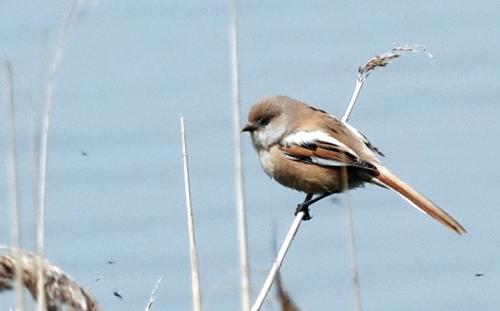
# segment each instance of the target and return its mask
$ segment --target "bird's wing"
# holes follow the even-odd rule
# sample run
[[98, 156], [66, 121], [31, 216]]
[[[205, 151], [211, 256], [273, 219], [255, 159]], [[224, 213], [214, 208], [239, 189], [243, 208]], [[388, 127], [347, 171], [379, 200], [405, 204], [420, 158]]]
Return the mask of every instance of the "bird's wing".
[[309, 163], [326, 167], [342, 167], [350, 166], [375, 171], [376, 167], [360, 159], [359, 155], [352, 149], [337, 139], [322, 131], [318, 130], [312, 131], [299, 131], [289, 134], [282, 140], [281, 149], [286, 155], [290, 159]]
[[343, 125], [345, 126], [359, 138], [370, 150], [381, 156], [384, 156], [384, 154], [375, 146], [371, 143], [365, 135], [352, 126], [346, 122], [342, 122]]

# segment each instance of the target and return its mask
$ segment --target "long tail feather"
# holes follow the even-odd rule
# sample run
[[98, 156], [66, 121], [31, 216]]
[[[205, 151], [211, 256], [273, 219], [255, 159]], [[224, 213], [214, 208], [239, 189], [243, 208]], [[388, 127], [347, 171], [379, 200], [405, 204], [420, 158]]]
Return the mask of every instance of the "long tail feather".
[[410, 186], [393, 174], [385, 167], [379, 166], [377, 170], [381, 173], [374, 178], [377, 184], [381, 183], [397, 193], [412, 205], [422, 212], [432, 217], [450, 229], [459, 234], [464, 234], [466, 231], [463, 226], [458, 223], [455, 219], [431, 201], [419, 193]]

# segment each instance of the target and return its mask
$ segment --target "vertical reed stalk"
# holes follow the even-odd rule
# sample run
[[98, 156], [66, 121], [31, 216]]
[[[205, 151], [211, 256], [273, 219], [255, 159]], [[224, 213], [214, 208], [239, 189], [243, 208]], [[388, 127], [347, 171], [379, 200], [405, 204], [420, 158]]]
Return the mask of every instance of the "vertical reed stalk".
[[354, 294], [354, 311], [362, 311], [362, 305], [361, 290], [359, 280], [359, 272], [357, 262], [357, 258], [354, 227], [352, 213], [352, 208], [348, 190], [347, 168], [343, 166], [341, 171], [342, 184], [343, 192], [341, 197], [342, 199], [342, 205], [346, 208], [347, 231], [348, 246], [350, 270], [351, 272], [351, 283]]
[[[353, 224], [352, 207], [348, 192], [344, 192], [342, 195], [342, 204], [345, 208], [346, 212], [348, 248], [349, 252], [349, 259], [351, 275], [351, 283], [354, 294], [354, 310], [358, 311], [362, 311], [362, 305], [361, 290], [359, 280], [359, 271], [357, 263], [357, 257], [355, 239], [354, 222]], [[346, 124], [352, 112], [365, 80], [361, 78], [361, 76], [358, 72], [355, 88], [349, 104], [341, 120]], [[347, 173], [344, 167], [343, 172], [343, 187], [346, 191], [348, 188]]]
[[344, 205], [346, 209], [347, 230], [349, 250], [349, 258], [351, 274], [351, 281], [354, 294], [354, 310], [359, 311], [363, 311], [362, 305], [362, 301], [361, 290], [359, 280], [359, 272], [358, 268], [356, 248], [354, 227], [352, 213], [352, 207], [348, 192], [342, 195], [343, 201], [342, 205]]
[[353, 93], [345, 113], [342, 118], [343, 123], [344, 122], [348, 122], [348, 121], [358, 97], [364, 83], [364, 80], [361, 80], [358, 75], [358, 77], [356, 80], [355, 89]]
[[240, 95], [238, 53], [238, 39], [237, 0], [230, 0], [230, 13], [229, 34], [231, 69], [233, 113], [234, 157], [234, 168], [235, 190], [237, 218], [238, 231], [239, 251], [241, 282], [241, 293], [242, 311], [248, 311], [250, 308], [250, 303], [251, 295], [250, 288], [249, 265], [248, 245], [247, 236], [247, 226], [245, 206], [243, 171], [241, 146], [240, 117], [241, 112]]
[[45, 100], [43, 109], [42, 126], [40, 136], [40, 141], [38, 159], [37, 186], [37, 223], [36, 244], [38, 263], [37, 267], [38, 275], [37, 281], [38, 298], [39, 296], [38, 307], [38, 311], [45, 311], [46, 307], [44, 288], [44, 278], [42, 266], [42, 261], [44, 256], [45, 234], [45, 217], [47, 169], [48, 134], [50, 123], [50, 114], [52, 107], [55, 82], [56, 75], [62, 58], [65, 44], [66, 44], [68, 33], [74, 20], [75, 12], [78, 4], [78, 0], [73, 0], [65, 20], [64, 25], [58, 39], [54, 52], [50, 66], [48, 81], [46, 89]]
[[193, 218], [193, 214], [191, 196], [190, 180], [188, 160], [188, 156], [184, 118], [180, 117], [181, 129], [182, 153], [184, 181], [186, 207], [188, 228], [191, 270], [191, 276], [193, 307], [193, 311], [201, 311], [201, 296], [197, 253], [195, 235], [195, 227]]
[[[410, 52], [419, 53], [423, 53], [432, 58], [433, 56], [427, 51], [425, 47], [418, 45], [406, 45], [393, 48], [391, 52], [378, 55], [372, 58], [365, 64], [359, 67], [354, 91], [348, 106], [342, 118], [342, 122], [347, 123], [356, 103], [362, 88], [368, 76], [375, 70], [386, 66], [404, 53]], [[354, 302], [355, 310], [360, 311], [362, 310], [361, 290], [359, 280], [359, 272], [357, 263], [357, 259], [354, 228], [352, 212], [352, 207], [347, 192], [344, 192], [343, 197], [343, 204], [346, 208], [347, 234], [349, 248], [349, 252], [351, 276], [351, 281], [354, 293]], [[347, 175], [344, 174], [345, 178], [344, 189], [347, 189]]]
[[8, 190], [10, 210], [12, 250], [12, 254], [14, 261], [15, 276], [14, 285], [16, 296], [16, 310], [20, 311], [24, 311], [24, 299], [21, 267], [20, 260], [21, 256], [20, 252], [21, 246], [20, 214], [19, 201], [18, 175], [17, 166], [17, 157], [15, 121], [15, 112], [13, 88], [12, 67], [10, 61], [5, 61], [4, 66], [5, 107], [6, 143], [6, 163]]

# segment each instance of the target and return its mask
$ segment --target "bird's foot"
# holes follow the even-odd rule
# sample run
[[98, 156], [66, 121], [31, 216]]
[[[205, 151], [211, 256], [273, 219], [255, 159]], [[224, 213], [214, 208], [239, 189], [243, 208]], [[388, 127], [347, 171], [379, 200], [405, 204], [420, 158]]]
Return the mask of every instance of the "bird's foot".
[[309, 204], [308, 205], [306, 201], [305, 203], [298, 204], [295, 213], [295, 217], [299, 212], [303, 212], [304, 214], [302, 219], [305, 221], [312, 219], [312, 216], [310, 215]]

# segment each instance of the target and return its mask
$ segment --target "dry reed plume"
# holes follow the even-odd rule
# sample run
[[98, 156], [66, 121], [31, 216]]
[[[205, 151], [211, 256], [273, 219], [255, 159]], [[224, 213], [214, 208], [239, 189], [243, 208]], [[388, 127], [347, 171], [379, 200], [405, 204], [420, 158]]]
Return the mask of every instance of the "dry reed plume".
[[393, 48], [391, 52], [379, 54], [372, 58], [365, 64], [359, 67], [358, 72], [358, 79], [362, 80], [366, 79], [371, 72], [379, 67], [384, 67], [390, 63], [394, 59], [400, 57], [404, 53], [410, 52], [417, 53], [423, 53], [432, 58], [434, 57], [429, 53], [424, 46], [418, 45], [405, 45]]
[[[96, 302], [85, 289], [81, 287], [69, 277], [59, 268], [46, 260], [41, 260], [43, 269], [45, 300], [47, 311], [58, 311], [62, 310], [77, 311], [99, 311], [101, 310]], [[22, 254], [20, 257], [20, 266], [22, 274], [22, 283], [30, 293], [35, 300], [37, 300], [37, 289], [38, 275], [36, 270], [37, 266], [38, 257], [32, 254]], [[14, 280], [16, 276], [15, 261], [13, 257], [9, 255], [0, 256], [0, 293], [13, 289]]]

